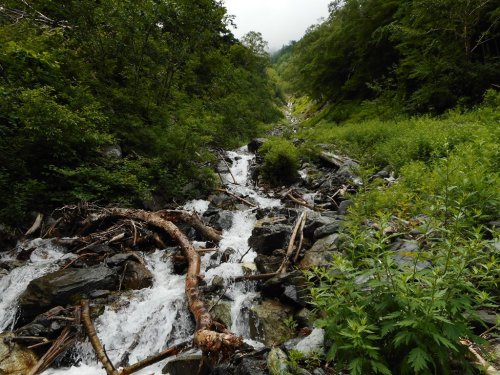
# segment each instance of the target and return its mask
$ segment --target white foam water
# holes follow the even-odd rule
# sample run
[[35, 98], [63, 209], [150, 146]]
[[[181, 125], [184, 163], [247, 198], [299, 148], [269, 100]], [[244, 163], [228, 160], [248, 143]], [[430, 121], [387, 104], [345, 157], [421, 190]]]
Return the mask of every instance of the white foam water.
[[2, 255], [0, 259], [3, 262], [16, 260], [15, 254], [21, 250], [26, 249], [35, 248], [26, 264], [20, 267], [15, 268], [5, 276], [0, 279], [0, 332], [11, 329], [15, 323], [17, 311], [17, 300], [26, 288], [31, 280], [42, 276], [47, 273], [52, 272], [58, 269], [57, 261], [63, 259], [65, 255], [62, 248], [56, 245], [51, 241], [38, 238], [31, 241], [25, 244], [19, 244], [14, 254], [10, 253]]
[[[113, 363], [118, 364], [127, 353], [129, 363], [133, 363], [192, 336], [194, 325], [186, 303], [184, 277], [173, 273], [171, 259], [160, 250], [145, 256], [145, 263], [155, 277], [151, 288], [130, 292], [113, 305], [107, 306], [104, 312], [95, 322], [97, 333]], [[242, 335], [250, 345], [263, 346], [249, 339], [248, 318], [248, 310], [257, 294], [251, 284], [241, 283], [229, 283], [232, 278], [243, 275], [241, 263], [253, 261], [257, 254], [248, 247], [248, 240], [256, 221], [254, 209], [243, 209], [233, 213], [233, 222], [230, 229], [223, 231], [223, 237], [219, 245], [221, 252], [229, 248], [236, 250], [227, 262], [213, 268], [208, 268], [211, 263], [210, 254], [205, 254], [202, 258], [202, 272], [206, 282], [210, 283], [216, 275], [225, 278], [228, 284], [226, 294], [233, 300], [231, 308], [232, 330], [235, 334]], [[254, 156], [245, 148], [227, 154], [232, 162], [230, 172], [222, 177], [228, 182], [228, 189], [236, 194], [241, 194], [254, 200], [261, 207], [272, 207], [280, 204], [279, 200], [267, 198], [248, 186], [248, 168]], [[96, 359], [90, 344], [88, 342], [79, 344], [74, 350], [73, 355], [79, 364], [69, 368], [49, 369], [45, 374], [54, 375], [98, 375], [106, 373]], [[9, 298], [10, 303], [15, 300], [30, 280], [52, 269], [48, 267], [38, 271], [33, 269], [25, 270], [26, 266], [20, 267], [18, 271], [25, 280], [23, 286]], [[184, 209], [194, 211], [201, 215], [206, 211], [209, 205], [209, 201], [195, 200], [186, 204]], [[136, 373], [140, 375], [161, 374], [165, 360]], [[238, 184], [232, 183], [232, 174]], [[15, 277], [14, 270], [9, 277]], [[204, 243], [197, 243], [198, 247]]]

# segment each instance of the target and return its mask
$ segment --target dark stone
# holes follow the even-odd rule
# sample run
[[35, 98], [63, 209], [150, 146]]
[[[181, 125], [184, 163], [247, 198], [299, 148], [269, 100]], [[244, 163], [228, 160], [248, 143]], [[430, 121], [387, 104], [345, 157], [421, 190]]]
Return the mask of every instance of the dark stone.
[[235, 371], [235, 366], [231, 364], [223, 363], [219, 364], [212, 368], [210, 372], [209, 371], [209, 375], [234, 375]]
[[209, 197], [209, 199], [212, 205], [220, 209], [230, 210], [235, 208], [235, 202], [234, 198], [224, 193], [219, 193], [213, 195]]
[[236, 368], [233, 375], [268, 375], [269, 373], [267, 370], [267, 361], [263, 359], [248, 358], [244, 358], [241, 362]]
[[311, 213], [308, 217], [306, 223], [304, 227], [304, 236], [311, 239], [314, 237], [314, 232], [319, 228], [323, 226], [331, 224], [336, 222], [336, 214], [329, 215], [325, 215], [328, 213], [317, 214], [319, 213]]
[[150, 287], [153, 285], [153, 274], [148, 270], [146, 266], [140, 263], [133, 261], [127, 261], [124, 267], [124, 272], [122, 284], [122, 290], [137, 290]]
[[340, 204], [337, 211], [339, 215], [346, 215], [349, 207], [353, 204], [353, 201], [351, 200], [345, 200], [340, 203]]
[[65, 310], [62, 306], [57, 306], [44, 313], [39, 315], [30, 323], [20, 328], [15, 331], [17, 336], [30, 336], [45, 337], [50, 339], [58, 336], [60, 332], [65, 326], [67, 322], [60, 320], [55, 320], [50, 318], [54, 316], [61, 315]]
[[257, 226], [253, 229], [252, 234], [248, 241], [249, 246], [253, 248], [257, 253], [261, 254], [270, 255], [273, 250], [287, 247], [289, 238], [292, 230], [291, 226], [283, 224], [273, 224], [267, 225]]
[[210, 259], [213, 261], [218, 261], [218, 264], [224, 263], [228, 262], [231, 258], [231, 256], [235, 254], [237, 252], [233, 248], [229, 247], [222, 252], [223, 253], [218, 252], [214, 252], [211, 256]]
[[112, 270], [104, 266], [101, 265], [83, 269], [76, 269], [72, 268], [64, 269], [45, 275], [31, 281], [25, 291], [23, 292], [18, 301], [21, 313], [20, 323], [28, 322], [32, 317], [44, 312], [51, 307], [59, 305], [64, 306], [69, 304], [73, 304], [96, 290], [116, 290], [118, 285], [117, 274]]
[[332, 223], [325, 225], [322, 226], [316, 229], [314, 232], [313, 238], [316, 240], [337, 232], [339, 231], [340, 225], [340, 221], [333, 221]]
[[231, 228], [233, 221], [233, 216], [232, 212], [225, 210], [220, 210], [214, 214], [210, 216], [208, 221], [211, 226], [219, 230], [227, 230]]
[[272, 273], [277, 271], [281, 264], [283, 260], [283, 256], [279, 255], [268, 255], [258, 254], [254, 261], [256, 265], [257, 269], [260, 273]]
[[284, 303], [299, 307], [303, 307], [307, 305], [309, 294], [306, 285], [306, 281], [301, 271], [295, 271], [290, 273], [278, 275], [266, 281], [262, 286], [262, 292], [265, 296], [273, 298], [279, 298]]
[[106, 254], [104, 253], [110, 254], [115, 252], [109, 245], [103, 244], [96, 244], [88, 247], [88, 250], [100, 254]]
[[248, 147], [248, 151], [254, 153], [259, 150], [262, 145], [267, 141], [265, 138], [255, 138], [251, 140], [247, 147]]
[[127, 261], [131, 261], [140, 262], [140, 257], [137, 253], [131, 252], [127, 252], [129, 253], [119, 253], [112, 256], [107, 259], [106, 262], [107, 265], [112, 267], [119, 266], [126, 262]]
[[195, 374], [204, 375], [208, 374], [208, 366], [205, 359], [201, 353], [186, 354], [182, 354], [173, 359], [166, 364], [162, 370], [162, 374], [179, 375]]

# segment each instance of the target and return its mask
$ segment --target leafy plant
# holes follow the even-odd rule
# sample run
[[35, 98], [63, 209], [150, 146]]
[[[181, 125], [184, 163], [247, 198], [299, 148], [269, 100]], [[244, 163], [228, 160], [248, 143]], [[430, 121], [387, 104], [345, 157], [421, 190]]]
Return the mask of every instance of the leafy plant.
[[290, 183], [296, 179], [298, 174], [299, 156], [297, 148], [288, 140], [277, 138], [268, 140], [259, 150], [259, 154], [263, 157], [263, 164], [261, 169], [262, 175], [266, 181], [274, 185]]

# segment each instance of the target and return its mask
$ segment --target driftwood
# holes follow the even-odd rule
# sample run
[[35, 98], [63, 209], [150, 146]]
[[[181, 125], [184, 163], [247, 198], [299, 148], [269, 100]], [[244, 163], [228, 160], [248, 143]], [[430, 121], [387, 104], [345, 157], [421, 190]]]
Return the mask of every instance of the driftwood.
[[258, 206], [239, 196], [233, 193], [226, 189], [216, 189], [216, 191], [224, 193], [232, 197], [253, 208], [257, 208]]
[[36, 232], [41, 226], [44, 215], [40, 213], [39, 212], [33, 224], [30, 228], [25, 234], [25, 236], [28, 236]]
[[206, 353], [219, 355], [222, 350], [233, 351], [243, 345], [243, 339], [229, 332], [219, 332], [213, 331], [213, 320], [203, 300], [199, 285], [199, 279], [201, 260], [199, 254], [186, 237], [175, 224], [170, 221], [164, 219], [160, 214], [141, 210], [115, 208], [111, 208], [103, 211], [97, 218], [103, 218], [108, 216], [124, 217], [145, 222], [168, 233], [180, 246], [184, 254], [188, 261], [188, 268], [185, 286], [189, 308], [195, 319], [196, 323], [196, 331], [194, 335], [194, 344]]
[[477, 365], [481, 367], [486, 375], [500, 375], [500, 371], [498, 370], [485, 360], [478, 350], [477, 350], [473, 347], [473, 343], [468, 340], [461, 340], [460, 343], [468, 348], [469, 351], [475, 359]]
[[[304, 211], [299, 217], [296, 222], [293, 229], [290, 239], [286, 254], [281, 265], [276, 273], [285, 273], [292, 257], [295, 247], [295, 241], [298, 233], [302, 227], [302, 231], [303, 230], [307, 217], [307, 213]], [[298, 246], [297, 252], [300, 251], [300, 247]], [[301, 241], [299, 241], [300, 245], [301, 247]]]
[[93, 323], [90, 317], [89, 304], [88, 300], [81, 300], [82, 314], [82, 321], [92, 346], [96, 355], [98, 359], [101, 363], [106, 371], [107, 375], [118, 375], [118, 371], [117, 371], [107, 355], [104, 347], [101, 343], [98, 337]]
[[218, 231], [206, 225], [202, 221], [196, 214], [192, 214], [186, 211], [176, 210], [164, 210], [156, 212], [160, 217], [171, 222], [182, 221], [190, 225], [202, 235], [207, 238], [213, 241], [218, 243], [222, 238], [221, 233]]
[[295, 197], [290, 193], [289, 193], [285, 196], [297, 204], [305, 207], [315, 211], [324, 211], [324, 209], [320, 207], [316, 206], [314, 206], [301, 199]]

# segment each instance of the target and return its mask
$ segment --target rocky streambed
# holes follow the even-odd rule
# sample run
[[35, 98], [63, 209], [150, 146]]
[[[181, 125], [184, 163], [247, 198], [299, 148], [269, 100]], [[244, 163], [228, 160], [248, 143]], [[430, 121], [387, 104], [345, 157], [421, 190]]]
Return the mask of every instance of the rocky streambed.
[[[200, 321], [193, 318], [191, 301], [186, 295], [186, 276], [190, 266], [189, 260], [172, 238], [148, 223], [129, 217], [116, 218], [100, 217], [95, 207], [77, 206], [60, 209], [35, 232], [42, 238], [25, 239], [12, 249], [1, 249], [0, 268], [0, 374], [105, 374], [102, 363], [80, 322], [82, 299], [90, 303], [90, 316], [108, 361], [119, 371], [167, 348], [183, 348], [177, 356], [169, 356], [133, 373], [142, 374], [286, 374], [296, 357], [309, 358], [306, 368], [295, 368], [294, 372], [318, 375], [331, 372], [321, 360], [325, 349], [324, 332], [313, 325], [316, 318], [310, 302], [304, 270], [328, 266], [343, 236], [338, 233], [350, 202], [343, 197], [363, 182], [355, 175], [356, 161], [327, 152], [321, 153], [321, 163], [303, 165], [299, 180], [293, 185], [270, 191], [259, 187], [255, 153], [264, 140], [255, 140], [247, 147], [227, 153], [218, 170], [225, 186], [207, 199], [188, 202], [182, 207], [161, 214], [182, 219], [176, 224], [195, 248], [200, 260], [200, 272], [196, 280], [203, 304], [221, 335], [228, 333], [242, 338], [243, 342], [227, 356], [223, 350], [203, 353], [193, 342], [193, 333], [199, 329]], [[405, 263], [404, 254], [415, 251], [410, 240], [394, 243], [402, 254], [396, 261]], [[391, 184], [394, 180], [389, 173], [382, 171], [373, 176]]]

